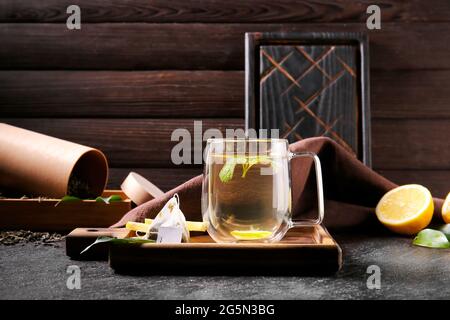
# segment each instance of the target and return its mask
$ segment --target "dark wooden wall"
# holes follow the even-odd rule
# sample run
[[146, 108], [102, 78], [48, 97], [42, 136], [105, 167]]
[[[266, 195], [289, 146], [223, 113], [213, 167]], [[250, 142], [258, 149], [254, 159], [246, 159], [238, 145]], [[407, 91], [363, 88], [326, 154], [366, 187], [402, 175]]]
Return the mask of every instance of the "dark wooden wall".
[[[328, 31], [365, 30], [366, 7], [374, 1], [330, 0], [313, 1], [291, 0], [249, 0], [0, 0], [0, 120], [12, 124], [100, 148], [107, 154], [111, 168], [110, 187], [117, 187], [130, 169], [141, 172], [165, 191], [201, 171], [198, 167], [175, 167], [170, 163], [171, 131], [179, 127], [193, 128], [193, 119], [204, 119], [204, 127], [242, 127], [244, 123], [244, 31]], [[368, 32], [370, 38], [373, 163], [375, 169], [398, 183], [418, 182], [429, 186], [435, 196], [443, 196], [450, 188], [450, 1], [446, 0], [375, 1], [382, 9], [382, 29]], [[71, 31], [66, 28], [66, 7], [75, 3], [81, 7], [82, 29]]]

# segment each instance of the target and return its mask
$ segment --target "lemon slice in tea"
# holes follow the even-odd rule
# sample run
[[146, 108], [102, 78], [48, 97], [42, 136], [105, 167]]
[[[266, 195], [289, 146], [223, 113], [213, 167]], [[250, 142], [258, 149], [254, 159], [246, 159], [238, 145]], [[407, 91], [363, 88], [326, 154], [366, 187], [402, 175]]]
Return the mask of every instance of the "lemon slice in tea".
[[230, 232], [231, 235], [238, 240], [258, 240], [267, 238], [271, 236], [273, 232], [268, 231], [250, 230], [235, 230]]

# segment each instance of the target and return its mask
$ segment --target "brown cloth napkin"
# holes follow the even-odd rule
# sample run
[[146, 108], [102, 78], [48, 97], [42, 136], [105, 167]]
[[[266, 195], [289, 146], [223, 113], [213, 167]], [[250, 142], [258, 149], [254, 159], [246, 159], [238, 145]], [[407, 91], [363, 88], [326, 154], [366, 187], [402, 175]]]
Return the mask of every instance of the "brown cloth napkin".
[[[381, 197], [388, 191], [397, 185], [383, 177], [364, 165], [351, 154], [331, 139], [323, 137], [316, 137], [302, 140], [290, 145], [290, 151], [295, 152], [308, 151], [316, 153], [319, 157], [322, 165], [325, 201], [325, 216], [324, 223], [327, 228], [340, 229], [358, 226], [363, 227], [376, 227], [381, 225], [377, 222], [374, 209]], [[111, 227], [122, 227], [129, 221], [142, 221], [146, 218], [153, 218], [174, 194], [178, 193], [180, 200], [180, 207], [188, 220], [201, 220], [201, 196], [202, 174], [171, 190], [160, 197], [147, 202], [135, 208], [129, 212], [118, 222]], [[315, 214], [317, 206], [315, 176], [311, 160], [304, 158], [298, 158], [291, 161], [292, 174], [293, 210], [293, 217], [311, 217]], [[442, 199], [435, 199], [435, 218], [441, 219], [440, 210], [442, 203]]]

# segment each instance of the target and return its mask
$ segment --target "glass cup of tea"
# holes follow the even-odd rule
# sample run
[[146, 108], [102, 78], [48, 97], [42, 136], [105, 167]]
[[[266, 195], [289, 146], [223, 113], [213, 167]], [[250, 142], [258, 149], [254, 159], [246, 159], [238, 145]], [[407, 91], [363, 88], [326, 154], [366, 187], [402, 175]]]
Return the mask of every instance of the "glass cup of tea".
[[[205, 151], [205, 165], [202, 189], [202, 211], [203, 221], [207, 226], [208, 233], [216, 242], [223, 243], [250, 242], [275, 242], [281, 240], [291, 227], [320, 224], [324, 216], [324, 206], [321, 167], [319, 158], [313, 152], [306, 152], [294, 153], [289, 151], [287, 139], [208, 139]], [[317, 184], [318, 204], [318, 217], [314, 220], [308, 220], [292, 221], [292, 210], [290, 160], [300, 157], [310, 157], [314, 160]]]

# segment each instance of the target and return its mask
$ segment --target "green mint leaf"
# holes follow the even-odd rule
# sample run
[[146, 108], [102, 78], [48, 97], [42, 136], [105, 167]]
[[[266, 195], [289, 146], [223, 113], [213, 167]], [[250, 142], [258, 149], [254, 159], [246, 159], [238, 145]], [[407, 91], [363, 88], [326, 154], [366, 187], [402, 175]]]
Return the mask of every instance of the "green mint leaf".
[[72, 196], [67, 195], [63, 197], [60, 201], [61, 202], [70, 202], [81, 201], [81, 199], [77, 197], [73, 196]]
[[222, 168], [219, 173], [219, 177], [222, 182], [224, 183], [228, 183], [233, 177], [234, 170], [236, 165], [236, 159], [232, 158], [228, 158], [226, 162]]
[[122, 244], [136, 244], [151, 243], [155, 243], [155, 240], [136, 238], [125, 238], [121, 239], [105, 236], [101, 236], [96, 239], [96, 241], [84, 249], [80, 254], [80, 255], [88, 251], [92, 247], [101, 243], [105, 243]]
[[115, 202], [122, 201], [122, 200], [121, 196], [117, 195], [112, 195], [108, 197], [97, 197], [96, 200], [95, 198], [96, 202], [102, 202], [108, 204], [112, 203], [110, 202]]
[[248, 164], [243, 164], [242, 167], [243, 168], [242, 171], [242, 176], [240, 177], [245, 178], [247, 173], [251, 166]]
[[450, 248], [450, 243], [446, 236], [443, 232], [436, 230], [429, 229], [425, 229], [421, 231], [420, 231], [413, 241], [413, 245], [431, 248]]
[[113, 241], [111, 240], [115, 238], [105, 236], [101, 236], [96, 239], [95, 242], [90, 245], [83, 250], [80, 254], [80, 255], [88, 251], [89, 249], [98, 244]]
[[245, 178], [247, 173], [252, 166], [258, 163], [259, 163], [259, 161], [257, 157], [250, 157], [252, 158], [248, 158], [246, 162], [242, 165], [243, 167], [242, 178]]
[[59, 201], [55, 204], [55, 207], [59, 205], [60, 203], [67, 202], [74, 202], [81, 201], [81, 199], [77, 197], [73, 196], [65, 195], [67, 196], [65, 196]]
[[251, 156], [246, 159], [246, 163], [244, 164], [243, 165], [243, 169], [242, 178], [245, 178], [247, 174], [251, 167], [257, 164], [271, 165], [272, 167], [273, 168], [274, 168], [273, 164], [275, 163], [267, 156], [262, 155], [260, 156]]
[[450, 240], [450, 224], [446, 224], [441, 226], [438, 228], [438, 231], [441, 231], [447, 238], [449, 242]]
[[267, 156], [261, 155], [263, 156], [241, 156], [237, 155], [231, 158], [228, 158], [225, 164], [219, 173], [219, 177], [222, 182], [225, 183], [229, 182], [233, 177], [233, 175], [236, 164], [242, 164], [242, 178], [245, 178], [247, 174], [251, 167], [257, 164], [262, 164], [271, 165], [274, 169], [274, 162]]

